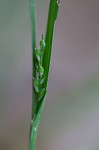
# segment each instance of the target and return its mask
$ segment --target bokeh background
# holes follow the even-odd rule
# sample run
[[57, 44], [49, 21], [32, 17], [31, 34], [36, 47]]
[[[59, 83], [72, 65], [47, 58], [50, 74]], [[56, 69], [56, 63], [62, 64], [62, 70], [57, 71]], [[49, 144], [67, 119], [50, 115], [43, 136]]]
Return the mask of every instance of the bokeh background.
[[[61, 0], [60, 11], [58, 19], [56, 23], [55, 30], [51, 63], [48, 91], [46, 98], [46, 102], [40, 126], [37, 141], [37, 150], [99, 150], [99, 0]], [[32, 85], [31, 81], [32, 77], [32, 53], [31, 49], [32, 45], [31, 40], [31, 24], [29, 10], [29, 0], [0, 0], [0, 150], [28, 150], [29, 132], [32, 97]], [[37, 37], [38, 47], [42, 32], [45, 33], [46, 22], [48, 11], [49, 0], [36, 0], [37, 22]]]

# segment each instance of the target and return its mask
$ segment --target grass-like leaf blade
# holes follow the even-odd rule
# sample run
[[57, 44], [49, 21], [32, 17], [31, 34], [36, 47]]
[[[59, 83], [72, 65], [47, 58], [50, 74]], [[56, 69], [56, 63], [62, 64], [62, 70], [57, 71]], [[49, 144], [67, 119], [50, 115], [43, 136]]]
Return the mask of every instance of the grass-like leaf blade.
[[54, 27], [58, 12], [59, 8], [60, 2], [59, 0], [50, 0], [50, 4], [48, 18], [47, 27], [46, 31], [45, 44], [46, 42], [44, 57], [43, 62], [43, 66], [46, 73], [46, 79], [45, 86], [47, 86], [49, 71], [50, 63], [51, 55], [52, 45], [53, 35]]

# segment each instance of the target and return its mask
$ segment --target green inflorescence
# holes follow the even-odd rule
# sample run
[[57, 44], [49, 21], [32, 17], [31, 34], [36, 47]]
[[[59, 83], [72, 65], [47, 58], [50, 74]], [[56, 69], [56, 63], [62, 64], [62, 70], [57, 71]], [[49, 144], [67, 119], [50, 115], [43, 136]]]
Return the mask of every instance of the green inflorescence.
[[34, 82], [33, 80], [33, 86], [35, 91], [37, 95], [37, 99], [38, 103], [41, 101], [44, 96], [46, 91], [46, 87], [44, 87], [44, 84], [43, 84], [45, 80], [46, 76], [45, 71], [42, 65], [44, 52], [45, 52], [45, 42], [42, 35], [42, 40], [40, 42], [40, 49], [35, 48], [34, 52], [35, 56], [35, 60], [34, 64], [36, 69], [36, 77], [37, 78], [33, 77]]

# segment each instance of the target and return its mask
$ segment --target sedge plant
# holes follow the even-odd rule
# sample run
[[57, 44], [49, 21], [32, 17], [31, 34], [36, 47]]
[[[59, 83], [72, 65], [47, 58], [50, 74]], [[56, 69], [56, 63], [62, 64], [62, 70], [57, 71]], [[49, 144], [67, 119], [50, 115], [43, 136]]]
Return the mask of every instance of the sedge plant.
[[36, 141], [38, 130], [44, 105], [45, 101], [45, 96], [46, 96], [48, 80], [50, 64], [51, 55], [53, 36], [55, 22], [57, 18], [60, 2], [59, 0], [50, 0], [49, 8], [47, 25], [46, 32], [45, 36], [42, 35], [40, 43], [40, 47], [39, 50], [36, 46], [36, 24], [35, 5], [35, 0], [30, 0], [30, 10], [32, 26], [32, 55], [33, 61], [32, 70], [33, 74], [32, 75], [32, 107], [31, 124], [30, 129], [29, 146], [29, 150], [35, 150], [36, 145]]

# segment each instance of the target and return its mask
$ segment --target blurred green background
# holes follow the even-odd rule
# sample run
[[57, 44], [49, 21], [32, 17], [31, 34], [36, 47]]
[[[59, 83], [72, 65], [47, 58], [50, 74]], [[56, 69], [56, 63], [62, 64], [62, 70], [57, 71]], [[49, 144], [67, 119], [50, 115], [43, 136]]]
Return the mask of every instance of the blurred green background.
[[[50, 74], [48, 89], [45, 106], [40, 126], [37, 142], [37, 150], [99, 150], [99, 77], [99, 0], [61, 0], [60, 12], [55, 28]], [[29, 1], [25, 0], [0, 0], [0, 150], [28, 150], [28, 142], [31, 111], [32, 95], [32, 70], [31, 31], [31, 26], [29, 10]], [[49, 0], [36, 0], [37, 20], [37, 37], [38, 47], [42, 32], [45, 33], [46, 22]]]

